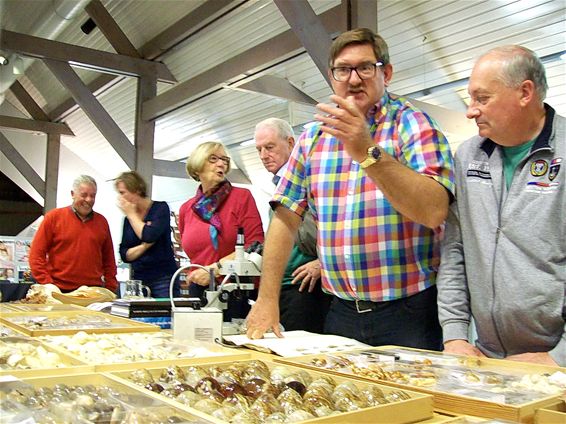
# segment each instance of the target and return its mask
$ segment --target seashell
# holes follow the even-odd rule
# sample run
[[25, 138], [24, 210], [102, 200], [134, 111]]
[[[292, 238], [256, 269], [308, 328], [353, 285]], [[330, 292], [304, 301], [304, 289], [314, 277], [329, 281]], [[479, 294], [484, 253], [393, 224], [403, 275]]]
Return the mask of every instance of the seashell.
[[383, 392], [379, 387], [375, 386], [369, 386], [362, 389], [360, 394], [360, 398], [366, 405], [370, 406], [385, 403], [385, 396]]
[[18, 353], [14, 353], [14, 354], [9, 355], [6, 360], [7, 365], [12, 368], [17, 368], [19, 363], [23, 361], [24, 360], [24, 356], [22, 354]]
[[249, 411], [249, 409], [252, 403], [248, 398], [243, 395], [239, 394], [235, 394], [226, 398], [222, 403], [223, 406], [229, 406], [235, 408], [239, 412]]
[[302, 408], [303, 402], [301, 397], [294, 389], [286, 388], [277, 398], [279, 403], [287, 415], [298, 409]]
[[246, 395], [256, 398], [260, 395], [262, 391], [262, 387], [266, 384], [266, 381], [260, 378], [255, 377], [250, 379], [245, 382], [243, 387], [245, 391]]
[[306, 390], [306, 386], [302, 382], [296, 381], [290, 381], [286, 383], [287, 387], [292, 389], [296, 391], [301, 396], [305, 395]]
[[245, 381], [252, 378], [260, 378], [266, 380], [270, 380], [270, 370], [264, 362], [257, 360], [253, 360], [246, 363], [243, 369], [241, 376]]
[[203, 398], [207, 398], [215, 401], [219, 403], [222, 403], [225, 399], [223, 395], [218, 391], [214, 390], [211, 391], [207, 393], [204, 393], [202, 394]]
[[[214, 400], [210, 399], [201, 399], [192, 405], [192, 407], [200, 411], [210, 414], [214, 411], [222, 407], [222, 405], [218, 402]], [[188, 392], [183, 392], [186, 393]]]
[[367, 407], [360, 399], [356, 398], [347, 397], [343, 397], [336, 400], [334, 404], [335, 409], [339, 411], [344, 412], [355, 411]]
[[185, 381], [190, 385], [194, 387], [200, 380], [209, 375], [207, 373], [202, 367], [196, 366], [191, 366], [186, 368], [185, 373]]
[[202, 400], [202, 396], [194, 392], [190, 391], [186, 391], [181, 393], [175, 398], [178, 402], [179, 402], [185, 405], [190, 406], [192, 407], [195, 403], [201, 400]]
[[287, 423], [291, 423], [303, 421], [312, 419], [316, 418], [314, 415], [304, 410], [294, 410], [291, 414], [290, 413], [287, 417]]
[[264, 420], [268, 416], [272, 414], [281, 410], [280, 405], [274, 397], [270, 395], [262, 395], [254, 401], [249, 410], [249, 412], [254, 414], [262, 420]]
[[46, 398], [42, 398], [37, 396], [30, 396], [25, 402], [25, 406], [26, 406], [31, 409], [39, 410], [44, 408], [46, 404], [47, 403], [43, 400]]
[[173, 383], [173, 388], [177, 390], [179, 390], [179, 392], [183, 392], [188, 390], [191, 391], [195, 391], [195, 389], [191, 386], [188, 384], [184, 382], [177, 382]]
[[314, 415], [318, 417], [323, 417], [335, 414], [337, 413], [332, 407], [328, 407], [324, 405], [317, 407], [314, 411]]
[[400, 390], [396, 390], [389, 393], [384, 397], [390, 402], [398, 402], [398, 401], [410, 399], [410, 395], [407, 393]]
[[320, 368], [326, 368], [328, 364], [327, 360], [324, 358], [315, 357], [309, 362], [313, 365]]
[[360, 394], [360, 389], [353, 383], [348, 381], [339, 384], [334, 390], [331, 398], [335, 401], [341, 398], [347, 397], [352, 399], [355, 398], [359, 398]]
[[495, 385], [499, 384], [503, 384], [503, 380], [500, 376], [494, 375], [488, 375], [485, 377], [485, 381], [487, 384], [491, 384]]
[[233, 416], [230, 422], [236, 424], [258, 424], [261, 422], [259, 418], [251, 412], [247, 411], [248, 412], [241, 412]]
[[207, 368], [207, 373], [208, 375], [217, 379], [217, 378], [223, 371], [223, 370], [220, 366], [216, 365], [212, 365]]
[[237, 414], [239, 412], [236, 408], [229, 406], [222, 406], [222, 407], [214, 411], [213, 411], [211, 415], [216, 418], [227, 422], [230, 422], [233, 416]]
[[183, 381], [186, 379], [184, 371], [179, 367], [175, 365], [176, 366], [170, 366], [163, 370], [160, 376], [159, 380], [164, 382]]
[[[318, 396], [312, 393], [307, 396], [307, 393], [303, 399], [303, 405], [304, 409], [313, 414], [317, 416], [322, 416], [316, 412], [318, 408], [323, 408], [324, 410], [328, 409], [331, 413], [333, 409], [333, 402], [328, 397]], [[328, 413], [324, 414], [328, 416]]]
[[75, 400], [76, 405], [87, 408], [89, 408], [93, 406], [95, 402], [93, 398], [90, 396], [85, 394], [81, 394], [76, 397]]
[[270, 380], [273, 384], [277, 384], [279, 382], [284, 382], [286, 378], [287, 378], [296, 374], [296, 371], [289, 368], [285, 366], [279, 365], [280, 366], [275, 366], [271, 371], [270, 376]]
[[272, 414], [265, 418], [264, 423], [267, 424], [276, 424], [285, 423], [287, 418], [287, 416], [282, 412], [276, 412]]
[[315, 385], [311, 384], [303, 395], [303, 397], [307, 397], [309, 395], [314, 395], [324, 397], [331, 399], [333, 391], [333, 387], [328, 385], [329, 386], [325, 386], [321, 384], [319, 385]]
[[219, 382], [212, 377], [208, 376], [203, 378], [195, 384], [194, 388], [196, 392], [201, 394], [205, 394], [209, 393], [213, 391], [220, 392], [221, 386]]
[[138, 369], [133, 371], [129, 374], [128, 378], [135, 383], [144, 386], [154, 382], [154, 379], [151, 373], [146, 369], [141, 368], [143, 369]]
[[337, 386], [336, 385], [336, 381], [330, 376], [324, 375], [320, 375], [309, 384], [309, 386], [322, 384], [323, 385], [329, 385], [333, 387]]
[[247, 394], [246, 393], [244, 389], [240, 384], [236, 383], [221, 383], [220, 386], [220, 392], [224, 398], [227, 398], [235, 394], [243, 395]]
[[144, 388], [156, 393], [161, 393], [164, 389], [164, 388], [161, 384], [154, 382], [153, 382], [145, 385], [144, 384]]
[[239, 373], [229, 370], [224, 370], [221, 372], [216, 376], [215, 377], [219, 383], [232, 383], [241, 384], [241, 378]]
[[174, 399], [180, 394], [184, 391], [177, 389], [174, 387], [168, 387], [170, 388], [166, 388], [160, 392], [160, 394], [169, 398]]

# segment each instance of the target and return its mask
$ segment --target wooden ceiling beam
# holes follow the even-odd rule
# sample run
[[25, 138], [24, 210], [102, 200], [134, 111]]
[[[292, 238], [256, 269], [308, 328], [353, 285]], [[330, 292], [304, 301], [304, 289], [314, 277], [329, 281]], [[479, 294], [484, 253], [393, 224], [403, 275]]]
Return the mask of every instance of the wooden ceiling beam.
[[286, 79], [271, 75], [265, 75], [240, 85], [228, 86], [226, 88], [237, 90], [248, 91], [279, 98], [295, 102], [303, 103], [311, 105], [316, 105], [318, 102], [307, 94], [293, 85]]
[[[203, 28], [231, 11], [247, 1], [248, 0], [209, 0], [183, 17], [170, 27], [149, 41], [140, 48], [141, 55], [146, 59], [150, 60], [155, 59], [176, 45], [182, 42]], [[105, 74], [96, 78], [93, 82], [88, 85], [92, 93], [96, 95], [101, 91], [118, 83], [121, 78], [114, 75]], [[54, 121], [62, 119], [77, 109], [78, 107], [73, 98], [68, 98], [49, 113], [50, 118]]]
[[37, 173], [34, 169], [2, 133], [0, 133], [0, 152], [6, 156], [6, 157], [22, 175], [32, 186], [41, 197], [45, 198], [45, 184], [41, 177]]
[[63, 123], [55, 123], [47, 121], [33, 120], [9, 116], [0, 115], [0, 128], [17, 130], [34, 133], [57, 134], [69, 136], [73, 136], [75, 135], [67, 125]]
[[139, 58], [142, 57], [104, 6], [100, 0], [91, 0], [85, 8], [85, 10], [118, 54]]
[[44, 60], [45, 64], [61, 83], [71, 94], [81, 108], [130, 169], [135, 169], [135, 156], [134, 147], [127, 137], [116, 123], [96, 98], [69, 65], [60, 61], [50, 60]]
[[15, 80], [13, 84], [10, 86], [10, 90], [21, 104], [24, 108], [30, 115], [33, 119], [41, 121], [50, 121], [49, 117], [28, 92], [21, 84], [18, 80]]
[[165, 65], [161, 63], [83, 47], [5, 30], [0, 30], [0, 49], [31, 57], [65, 62], [75, 66], [98, 71], [129, 76], [137, 76], [156, 77], [159, 82], [174, 83], [176, 79]]
[[[246, 77], [251, 73], [260, 72], [262, 67], [272, 66], [274, 62], [285, 60], [302, 50], [303, 46], [292, 30], [288, 30], [216, 66], [213, 71], [207, 70], [196, 76], [177, 85], [165, 92], [148, 101], [144, 104], [143, 119], [156, 119], [193, 101], [219, 89], [227, 84]], [[319, 15], [327, 31], [331, 34], [344, 31], [346, 26], [346, 17], [342, 6], [337, 6]]]
[[[126, 79], [126, 77], [109, 74], [103, 74], [88, 84], [89, 91], [96, 97], [119, 82]], [[74, 99], [70, 97], [51, 111], [49, 114], [49, 118], [53, 121], [60, 121], [80, 107], [79, 106]]]
[[284, 0], [274, 0], [274, 2], [290, 26], [294, 33], [300, 41], [330, 87], [331, 84], [328, 73], [328, 60], [332, 39], [326, 30], [320, 18], [314, 11], [307, 0], [296, 0], [292, 1]]

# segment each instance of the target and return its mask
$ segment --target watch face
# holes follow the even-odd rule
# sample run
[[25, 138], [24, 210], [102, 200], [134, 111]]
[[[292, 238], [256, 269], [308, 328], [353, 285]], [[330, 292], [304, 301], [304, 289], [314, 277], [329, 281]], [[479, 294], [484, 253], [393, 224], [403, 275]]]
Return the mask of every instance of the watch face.
[[380, 158], [381, 152], [377, 146], [373, 146], [375, 147], [372, 147], [370, 152], [371, 156], [372, 157], [377, 160], [378, 159]]

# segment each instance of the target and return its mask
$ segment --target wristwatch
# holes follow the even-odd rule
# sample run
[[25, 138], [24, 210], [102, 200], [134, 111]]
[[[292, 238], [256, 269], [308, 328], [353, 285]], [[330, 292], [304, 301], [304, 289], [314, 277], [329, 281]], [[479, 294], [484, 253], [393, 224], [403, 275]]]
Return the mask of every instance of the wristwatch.
[[360, 163], [361, 168], [364, 169], [376, 163], [380, 160], [381, 156], [381, 151], [377, 145], [376, 145], [369, 147], [367, 151], [367, 157], [361, 162]]

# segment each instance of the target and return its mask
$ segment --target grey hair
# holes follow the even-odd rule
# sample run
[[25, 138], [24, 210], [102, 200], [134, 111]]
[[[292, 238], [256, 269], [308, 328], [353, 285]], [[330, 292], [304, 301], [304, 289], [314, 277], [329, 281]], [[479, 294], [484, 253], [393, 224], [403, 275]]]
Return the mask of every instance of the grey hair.
[[80, 175], [80, 176], [76, 178], [73, 182], [72, 189], [73, 187], [73, 191], [77, 191], [79, 188], [81, 184], [86, 184], [94, 186], [96, 190], [97, 188], [97, 184], [94, 178], [88, 175]]
[[536, 54], [531, 50], [525, 47], [517, 45], [507, 45], [492, 49], [481, 58], [490, 55], [496, 55], [503, 65], [500, 71], [500, 77], [503, 83], [508, 87], [516, 88], [526, 80], [530, 80], [534, 83], [535, 89], [541, 102], [545, 99], [548, 86], [544, 66]]
[[284, 140], [291, 136], [295, 140], [295, 135], [293, 129], [290, 124], [286, 121], [278, 118], [268, 118], [256, 124], [255, 129], [256, 133], [260, 128], [266, 127], [270, 128], [276, 131], [278, 137]]

